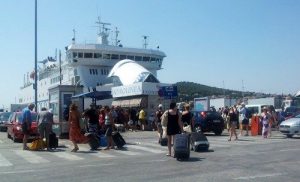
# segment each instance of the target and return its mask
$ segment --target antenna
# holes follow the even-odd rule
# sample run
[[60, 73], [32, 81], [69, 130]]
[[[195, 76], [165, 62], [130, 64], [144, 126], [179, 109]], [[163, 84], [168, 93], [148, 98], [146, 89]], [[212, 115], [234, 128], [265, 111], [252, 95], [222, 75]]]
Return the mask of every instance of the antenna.
[[242, 79], [242, 93], [243, 103], [244, 101], [244, 83]]
[[98, 19], [97, 17], [98, 20], [94, 23], [96, 23], [98, 28], [99, 28], [98, 31], [98, 42], [102, 41], [101, 42], [101, 44], [108, 45], [108, 41], [107, 39], [109, 35], [109, 31], [110, 29], [105, 26], [110, 25], [111, 25], [110, 23], [106, 23], [102, 22], [100, 17], [98, 15]]
[[73, 29], [73, 33], [72, 44], [75, 44], [76, 36], [76, 31], [77, 30]]
[[145, 48], [146, 49], [148, 44], [147, 39], [149, 36], [145, 35], [142, 36], [144, 40], [143, 48]]
[[118, 46], [118, 43], [121, 41], [119, 40], [118, 39], [118, 35], [120, 32], [116, 26], [115, 28], [115, 46]]

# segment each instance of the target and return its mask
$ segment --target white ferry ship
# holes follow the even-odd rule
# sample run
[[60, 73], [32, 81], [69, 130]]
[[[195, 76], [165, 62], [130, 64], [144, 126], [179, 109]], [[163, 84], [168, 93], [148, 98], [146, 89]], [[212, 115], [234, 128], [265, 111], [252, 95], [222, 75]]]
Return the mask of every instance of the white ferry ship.
[[[157, 71], [161, 69], [163, 60], [166, 54], [158, 49], [147, 49], [147, 36], [143, 36], [144, 40], [143, 48], [131, 48], [123, 46], [118, 38], [119, 30], [114, 30], [115, 36], [113, 41], [109, 42], [109, 34], [111, 33], [109, 27], [112, 24], [101, 22], [99, 18], [96, 23], [99, 30], [97, 39], [97, 43], [89, 44], [80, 44], [75, 41], [75, 29], [74, 31], [74, 37], [72, 38], [72, 42], [69, 46], [65, 47], [65, 55], [62, 61], [60, 54], [54, 58], [50, 57], [39, 62], [39, 67], [37, 75], [38, 82], [37, 86], [38, 90], [37, 99], [38, 103], [37, 108], [45, 107], [49, 108], [49, 88], [50, 88], [60, 85], [66, 85], [81, 86], [87, 90], [87, 88], [96, 88], [113, 82], [112, 78], [108, 78], [107, 76], [115, 64], [121, 60], [128, 59], [135, 61], [148, 70], [155, 76], [157, 76]], [[24, 75], [24, 84], [20, 90], [18, 101], [19, 104], [33, 103], [35, 99], [33, 86], [34, 80], [34, 72]]]

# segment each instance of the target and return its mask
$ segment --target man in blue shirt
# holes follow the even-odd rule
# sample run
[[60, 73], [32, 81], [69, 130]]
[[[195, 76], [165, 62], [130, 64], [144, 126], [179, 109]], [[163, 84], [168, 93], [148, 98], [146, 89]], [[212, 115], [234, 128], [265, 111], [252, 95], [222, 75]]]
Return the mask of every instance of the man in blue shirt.
[[29, 134], [31, 127], [32, 120], [31, 115], [31, 111], [34, 109], [35, 105], [31, 103], [27, 107], [23, 109], [22, 114], [22, 131], [24, 135], [23, 140], [23, 150], [27, 150], [29, 149], [27, 145], [27, 141], [29, 136]]

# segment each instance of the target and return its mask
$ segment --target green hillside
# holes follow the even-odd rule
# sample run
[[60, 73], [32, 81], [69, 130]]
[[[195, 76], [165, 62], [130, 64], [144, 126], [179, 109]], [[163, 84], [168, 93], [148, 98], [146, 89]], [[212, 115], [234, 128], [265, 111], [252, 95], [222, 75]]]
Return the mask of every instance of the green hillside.
[[[225, 97], [238, 98], [242, 98], [243, 94], [241, 91], [237, 91], [226, 89], [219, 88], [215, 87], [212, 87], [196, 83], [190, 82], [179, 82], [175, 83], [176, 87], [177, 85], [178, 95], [177, 101], [189, 101], [195, 99], [193, 98], [209, 96], [224, 97], [225, 94], [227, 96]], [[251, 96], [255, 94], [254, 92], [244, 92], [244, 96]]]

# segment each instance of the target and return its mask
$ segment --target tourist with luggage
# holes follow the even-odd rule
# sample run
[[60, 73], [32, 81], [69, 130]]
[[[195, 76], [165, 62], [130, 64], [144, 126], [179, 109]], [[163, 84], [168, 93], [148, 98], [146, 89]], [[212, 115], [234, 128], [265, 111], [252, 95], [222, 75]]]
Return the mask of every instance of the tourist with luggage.
[[167, 128], [168, 146], [168, 153], [165, 155], [170, 156], [172, 156], [171, 150], [172, 146], [172, 143], [174, 143], [174, 137], [175, 135], [180, 133], [183, 132], [183, 126], [181, 120], [181, 114], [177, 108], [175, 102], [171, 102], [170, 104], [170, 108], [163, 114], [162, 118], [167, 118]]
[[49, 151], [53, 150], [49, 147], [49, 135], [52, 130], [53, 118], [53, 114], [46, 109], [44, 106], [38, 114], [37, 117], [38, 126], [38, 130], [41, 139], [45, 138], [46, 140], [46, 147], [48, 151]]
[[114, 123], [112, 113], [109, 107], [110, 106], [106, 106], [104, 107], [105, 115], [105, 124], [106, 130], [105, 135], [107, 138], [107, 148], [106, 146], [105, 150], [114, 149], [113, 141], [112, 136], [113, 129]]
[[80, 125], [79, 121], [80, 122], [81, 115], [79, 111], [78, 110], [78, 106], [74, 103], [73, 102], [70, 106], [69, 119], [69, 127], [70, 125], [69, 134], [69, 138], [72, 142], [74, 146], [74, 148], [70, 151], [72, 152], [76, 152], [79, 150], [78, 143], [87, 143], [89, 139], [81, 133]]
[[235, 112], [235, 108], [231, 107], [228, 114], [229, 118], [229, 124], [230, 136], [228, 140], [229, 141], [231, 141], [231, 139], [233, 135], [235, 136], [235, 140], [239, 140], [238, 139], [236, 131], [236, 128], [238, 119], [238, 115], [236, 111]]
[[31, 111], [34, 109], [35, 105], [32, 103], [27, 106], [27, 107], [22, 110], [22, 123], [21, 128], [22, 126], [22, 132], [24, 136], [23, 137], [23, 150], [29, 150], [29, 149], [27, 145], [27, 139], [28, 141], [29, 134], [31, 127], [32, 119], [31, 115]]
[[183, 110], [181, 120], [185, 128], [186, 127], [191, 129], [187, 129], [190, 130], [189, 132], [191, 132], [193, 129], [193, 115], [190, 111], [190, 106], [189, 104], [185, 104], [184, 107], [184, 112]]

